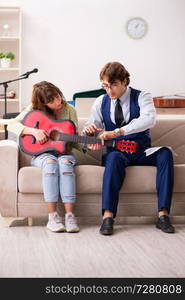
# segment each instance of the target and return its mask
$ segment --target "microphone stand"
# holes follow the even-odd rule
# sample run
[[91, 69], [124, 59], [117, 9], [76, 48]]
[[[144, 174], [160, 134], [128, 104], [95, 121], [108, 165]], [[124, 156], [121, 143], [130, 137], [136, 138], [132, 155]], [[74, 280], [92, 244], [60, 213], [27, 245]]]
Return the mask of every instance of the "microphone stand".
[[[4, 114], [3, 118], [6, 119], [7, 119], [7, 93], [8, 83], [9, 83], [17, 81], [24, 79], [27, 79], [28, 78], [30, 74], [28, 73], [23, 76], [22, 74], [21, 77], [11, 80], [5, 81], [6, 82], [1, 82], [0, 85], [3, 85], [4, 89]], [[7, 125], [4, 125], [5, 131], [5, 139], [9, 138], [8, 137]]]

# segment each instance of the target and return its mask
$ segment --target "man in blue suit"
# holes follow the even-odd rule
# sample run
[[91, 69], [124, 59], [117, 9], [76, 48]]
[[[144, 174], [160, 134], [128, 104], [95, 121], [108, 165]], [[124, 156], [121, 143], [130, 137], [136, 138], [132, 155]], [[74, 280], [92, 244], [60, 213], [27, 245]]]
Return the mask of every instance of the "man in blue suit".
[[[130, 78], [130, 74], [120, 62], [110, 62], [103, 67], [100, 73], [100, 79], [105, 90], [106, 94], [100, 96], [96, 99], [92, 109], [90, 117], [84, 131], [88, 135], [93, 135], [98, 132], [103, 131], [100, 135], [103, 144], [105, 140], [131, 141], [131, 148], [127, 147], [132, 151], [122, 151], [114, 147], [107, 147], [107, 151], [102, 158], [102, 164], [105, 168], [103, 180], [102, 197], [102, 209], [103, 221], [99, 232], [104, 235], [109, 235], [113, 234], [113, 226], [116, 215], [119, 198], [119, 193], [125, 177], [125, 167], [133, 165], [139, 165], [156, 166], [157, 170], [157, 175], [156, 182], [158, 201], [158, 218], [156, 227], [166, 233], [174, 233], [174, 228], [171, 223], [169, 217], [173, 187], [174, 176], [173, 165], [173, 158], [171, 150], [166, 147], [161, 147], [157, 149], [151, 147], [151, 141], [149, 129], [154, 127], [156, 119], [156, 113], [151, 94], [144, 91], [137, 90], [129, 86]], [[92, 149], [96, 149], [100, 146], [91, 146]]]

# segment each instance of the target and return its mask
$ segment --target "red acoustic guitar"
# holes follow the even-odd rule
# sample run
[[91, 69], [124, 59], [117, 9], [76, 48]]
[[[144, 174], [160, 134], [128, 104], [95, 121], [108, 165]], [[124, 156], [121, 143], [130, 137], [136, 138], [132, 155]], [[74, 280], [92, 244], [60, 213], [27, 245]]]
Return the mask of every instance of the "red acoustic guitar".
[[[75, 142], [85, 144], [101, 144], [101, 140], [96, 137], [90, 136], [80, 136], [76, 134], [76, 128], [73, 122], [69, 120], [62, 120], [64, 121], [50, 119], [42, 112], [38, 110], [33, 110], [26, 115], [22, 121], [23, 125], [30, 127], [44, 130], [48, 132], [49, 136], [48, 140], [44, 144], [40, 144], [40, 143], [36, 141], [35, 137], [31, 135], [25, 135], [20, 137], [19, 141], [20, 147], [22, 151], [30, 155], [38, 155], [45, 152], [52, 151], [56, 151], [62, 154], [66, 154], [66, 142]], [[110, 140], [112, 141], [105, 141], [105, 146], [114, 146], [117, 150], [131, 152], [136, 152], [138, 144], [134, 142], [124, 140], [120, 141]]]

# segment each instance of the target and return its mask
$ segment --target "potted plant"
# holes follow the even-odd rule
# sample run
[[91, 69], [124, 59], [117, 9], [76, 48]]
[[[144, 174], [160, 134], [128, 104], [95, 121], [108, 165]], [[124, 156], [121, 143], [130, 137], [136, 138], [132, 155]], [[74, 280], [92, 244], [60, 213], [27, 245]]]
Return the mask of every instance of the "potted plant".
[[15, 59], [15, 54], [11, 52], [6, 52], [8, 53], [0, 53], [0, 59], [1, 67], [4, 68], [10, 68], [11, 66], [11, 61]]

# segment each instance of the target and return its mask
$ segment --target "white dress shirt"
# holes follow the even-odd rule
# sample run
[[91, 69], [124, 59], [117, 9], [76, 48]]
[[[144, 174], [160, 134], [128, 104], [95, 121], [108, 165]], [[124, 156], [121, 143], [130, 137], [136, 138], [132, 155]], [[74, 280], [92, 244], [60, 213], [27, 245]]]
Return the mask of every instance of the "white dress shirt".
[[[144, 131], [151, 128], [155, 126], [156, 122], [156, 110], [154, 105], [152, 96], [149, 92], [141, 91], [138, 98], [138, 104], [140, 108], [140, 116], [130, 121], [130, 123], [121, 127], [125, 131], [125, 135], [132, 134]], [[102, 102], [104, 95], [100, 95], [95, 101], [92, 107], [90, 117], [86, 123], [86, 126], [94, 124], [99, 128], [106, 129], [104, 128], [103, 117], [101, 111]], [[123, 113], [124, 119], [126, 123], [129, 121], [130, 115], [130, 96], [131, 90], [128, 86], [125, 93], [119, 98]], [[115, 116], [114, 118], [115, 107], [117, 99], [111, 99], [110, 114], [111, 120], [115, 125]], [[145, 151], [147, 156], [155, 152], [162, 147], [151, 147]]]

